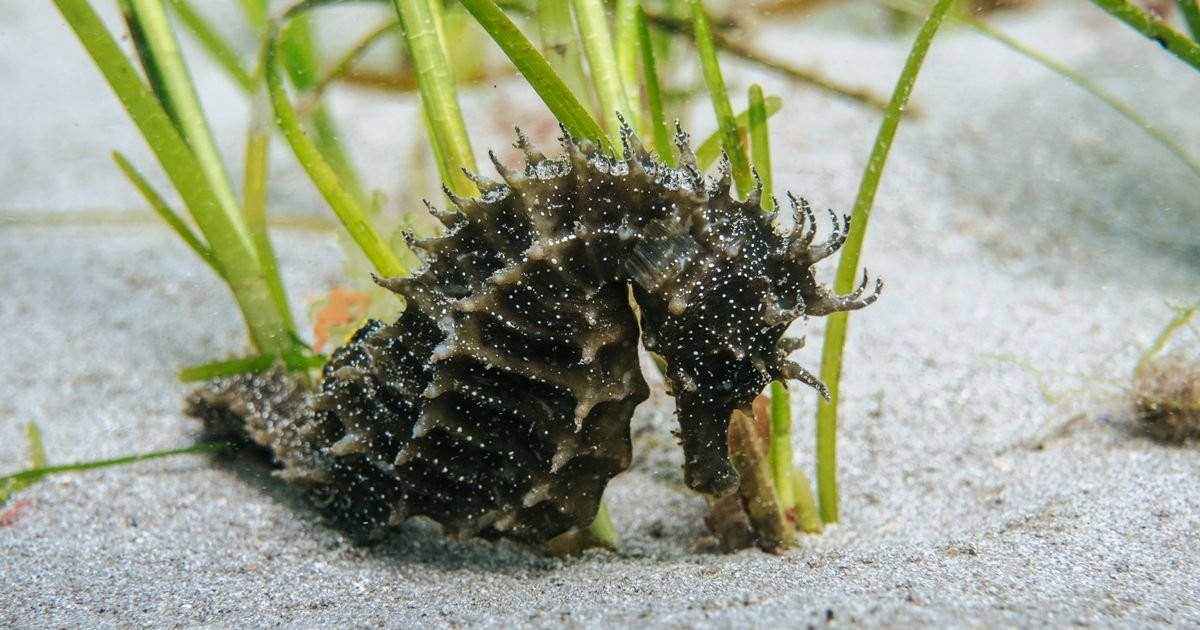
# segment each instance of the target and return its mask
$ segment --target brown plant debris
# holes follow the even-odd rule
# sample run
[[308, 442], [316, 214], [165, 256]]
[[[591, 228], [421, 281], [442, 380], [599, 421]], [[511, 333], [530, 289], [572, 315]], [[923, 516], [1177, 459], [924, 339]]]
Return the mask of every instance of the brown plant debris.
[[1175, 352], [1146, 360], [1140, 367], [1134, 379], [1135, 397], [1138, 425], [1150, 438], [1168, 443], [1181, 443], [1200, 439], [1200, 357], [1186, 352]]

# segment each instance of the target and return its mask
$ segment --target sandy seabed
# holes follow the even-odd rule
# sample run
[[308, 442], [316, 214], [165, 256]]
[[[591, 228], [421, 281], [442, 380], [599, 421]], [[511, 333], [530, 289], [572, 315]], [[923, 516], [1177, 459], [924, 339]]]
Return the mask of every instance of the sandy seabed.
[[[903, 626], [1200, 625], [1200, 450], [1159, 445], [1134, 434], [1126, 388], [1137, 357], [1173, 314], [1166, 304], [1194, 301], [1200, 292], [1200, 180], [1144, 134], [1075, 86], [973, 32], [949, 27], [935, 44], [913, 99], [919, 114], [902, 125], [872, 219], [863, 262], [888, 283], [880, 303], [852, 316], [840, 429], [842, 523], [779, 558], [751, 550], [726, 556], [704, 552], [703, 499], [677, 490], [670, 401], [659, 391], [635, 418], [637, 462], [607, 493], [623, 549], [558, 561], [510, 543], [452, 542], [422, 523], [410, 523], [381, 546], [354, 547], [258, 463], [192, 456], [49, 479], [20, 493], [0, 530], [0, 626], [605, 626], [898, 625]], [[15, 470], [25, 462], [24, 425], [36, 421], [54, 463], [190, 445], [199, 426], [182, 416], [177, 368], [238, 353], [245, 338], [227, 293], [190, 253], [143, 212], [94, 212], [142, 206], [108, 161], [109, 149], [125, 149], [143, 166], [151, 163], [125, 116], [49, 3], [9, 3], [0, 9], [0, 111], [0, 359], [0, 469]], [[1190, 150], [1200, 147], [1200, 76], [1084, 2], [1053, 3], [996, 20], [1000, 29], [1098, 80]], [[784, 98], [785, 111], [775, 118], [775, 179], [820, 207], [849, 208], [878, 122], [878, 114], [732, 63], [730, 82], [740, 89], [756, 80]], [[797, 26], [764, 24], [758, 45], [886, 95], [911, 43], [826, 18]], [[349, 118], [375, 117], [371, 126], [346, 132], [362, 148], [366, 174], [393, 194], [413, 120], [411, 107], [343, 95], [334, 105]], [[276, 235], [295, 309], [339, 281], [339, 250], [329, 233], [282, 229]], [[283, 163], [274, 202], [303, 217], [324, 212], [293, 168]], [[218, 86], [212, 98], [214, 125], [235, 156], [244, 109]], [[810, 418], [815, 394], [797, 394], [797, 465], [811, 466]], [[468, 109], [482, 116], [509, 99], [502, 86], [469, 96]], [[805, 332], [816, 347], [823, 323], [812, 320]], [[504, 119], [483, 132], [503, 143]], [[820, 354], [814, 346], [798, 356], [814, 367]], [[202, 64], [200, 81], [220, 81]], [[514, 115], [542, 116], [531, 104]]]

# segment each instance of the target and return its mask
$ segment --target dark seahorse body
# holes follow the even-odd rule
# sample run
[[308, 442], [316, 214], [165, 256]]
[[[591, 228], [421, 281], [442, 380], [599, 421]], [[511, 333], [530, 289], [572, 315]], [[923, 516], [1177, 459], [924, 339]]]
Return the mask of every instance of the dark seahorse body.
[[395, 323], [368, 322], [326, 365], [319, 394], [311, 395], [279, 373], [218, 381], [192, 395], [189, 409], [219, 434], [246, 435], [272, 452], [284, 478], [306, 487], [320, 508], [356, 531], [376, 535], [412, 516], [427, 516], [458, 536], [508, 536], [537, 542], [592, 521], [607, 482], [631, 463], [630, 421], [634, 408], [649, 396], [638, 362], [638, 341], [663, 358], [677, 406], [688, 486], [716, 496], [733, 491], [738, 481], [727, 452], [727, 427], [732, 410], [746, 407], [771, 379], [794, 379], [824, 389], [812, 375], [785, 358], [797, 345], [782, 335], [795, 318], [859, 308], [874, 301], [879, 289], [839, 297], [815, 281], [811, 266], [840, 247], [849, 224], [845, 219], [824, 242], [814, 242], [815, 220], [807, 205], [793, 199], [797, 227], [779, 235], [755, 191], [745, 202], [731, 198], [727, 168], [716, 181], [701, 177], [682, 131], [676, 139], [684, 166], [674, 169], [654, 160], [627, 131], [624, 158], [616, 158], [564, 134], [565, 155], [547, 159], [519, 135], [527, 163], [523, 172], [512, 172], [492, 156], [504, 183], [476, 178], [482, 195], [470, 199], [450, 198], [460, 212], [434, 212], [447, 228], [444, 235], [412, 243], [426, 261], [417, 275], [378, 281], [405, 298], [406, 308]]

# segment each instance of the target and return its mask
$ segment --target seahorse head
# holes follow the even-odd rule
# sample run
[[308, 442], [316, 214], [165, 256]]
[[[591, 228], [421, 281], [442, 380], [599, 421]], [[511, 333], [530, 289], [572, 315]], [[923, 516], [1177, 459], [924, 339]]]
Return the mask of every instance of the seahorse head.
[[881, 283], [867, 295], [865, 283], [848, 296], [838, 296], [815, 280], [814, 265], [841, 247], [849, 228], [849, 218], [833, 219], [833, 229], [824, 241], [815, 242], [816, 220], [807, 203], [791, 196], [795, 227], [783, 234], [774, 225], [774, 214], [761, 211], [759, 187], [744, 202], [731, 196], [727, 165], [722, 165], [722, 177], [708, 182], [690, 204], [675, 204], [675, 212], [648, 223], [626, 264], [642, 314], [643, 344], [664, 359], [677, 406], [687, 485], [695, 490], [719, 496], [735, 490], [739, 480], [728, 455], [727, 434], [731, 414], [736, 408], [748, 412], [751, 402], [771, 380], [799, 380], [827, 396], [825, 386], [807, 370], [786, 358], [803, 343], [783, 336], [796, 319], [865, 307], [877, 298]]

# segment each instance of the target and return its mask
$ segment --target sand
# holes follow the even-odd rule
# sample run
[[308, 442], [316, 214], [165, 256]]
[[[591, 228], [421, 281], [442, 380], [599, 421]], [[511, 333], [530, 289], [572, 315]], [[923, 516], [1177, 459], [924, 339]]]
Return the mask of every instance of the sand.
[[[1133, 432], [1127, 387], [1138, 355], [1173, 314], [1166, 304], [1194, 301], [1200, 293], [1200, 180], [1139, 131], [1078, 88], [969, 31], [949, 28], [935, 45], [913, 100], [921, 115], [902, 126], [872, 219], [863, 262], [888, 282], [880, 303], [852, 317], [844, 381], [840, 449], [842, 522], [778, 558], [754, 550], [725, 555], [705, 551], [704, 500], [676, 489], [678, 454], [670, 443], [671, 407], [660, 392], [638, 412], [635, 469], [615, 479], [607, 495], [623, 547], [564, 560], [548, 558], [514, 543], [451, 542], [423, 523], [410, 523], [381, 546], [355, 547], [256, 462], [192, 456], [52, 478], [18, 494], [0, 534], [0, 625], [8, 627], [149, 626], [666, 626], [864, 626], [1200, 625], [1200, 451], [1152, 443]], [[245, 337], [228, 294], [204, 267], [148, 214], [108, 161], [107, 150], [120, 148], [151, 169], [133, 129], [49, 3], [7, 3], [1, 36], [0, 228], [0, 471], [25, 465], [24, 425], [38, 423], [53, 463], [99, 458], [193, 444], [199, 428], [182, 413], [178, 368], [242, 352]], [[1002, 30], [1091, 75], [1192, 150], [1200, 146], [1200, 122], [1193, 110], [1200, 76], [1084, 3], [1046, 6], [997, 20]], [[776, 126], [775, 177], [820, 207], [849, 208], [878, 122], [877, 114], [734, 64], [731, 84], [760, 80], [786, 103]], [[763, 46], [887, 94], [910, 42], [827, 18], [798, 26], [764, 25]], [[373, 184], [395, 194], [409, 188], [393, 178], [406, 162], [411, 107], [398, 114], [375, 95], [341, 96], [339, 111], [382, 116], [356, 131]], [[340, 255], [330, 231], [286, 228], [275, 233], [295, 309], [341, 281]], [[324, 216], [319, 201], [283, 159], [274, 200], [294, 216]], [[221, 108], [213, 123], [232, 151], [240, 135], [238, 101], [202, 63], [196, 75], [213, 83]], [[811, 467], [812, 392], [797, 394], [797, 465]], [[502, 87], [472, 95], [473, 122], [504, 98]], [[801, 362], [816, 367], [823, 324], [812, 320]], [[514, 120], [487, 120], [496, 143]], [[533, 104], [512, 115], [537, 116]]]

